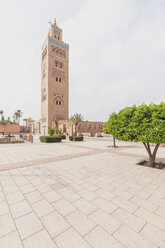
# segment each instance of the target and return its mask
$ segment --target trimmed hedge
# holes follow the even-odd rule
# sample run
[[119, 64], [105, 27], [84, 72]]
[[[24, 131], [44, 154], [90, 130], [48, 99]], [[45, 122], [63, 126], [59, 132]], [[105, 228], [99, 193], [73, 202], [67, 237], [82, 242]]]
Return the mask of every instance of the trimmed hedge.
[[66, 139], [66, 135], [60, 135], [62, 140], [65, 139]]
[[83, 141], [83, 136], [73, 136], [73, 141]]
[[41, 142], [45, 142], [45, 136], [40, 136], [39, 138]]
[[72, 141], [83, 141], [83, 136], [69, 136], [69, 139]]
[[61, 137], [58, 135], [54, 135], [56, 136], [40, 136], [40, 141], [43, 142], [48, 143], [61, 142]]

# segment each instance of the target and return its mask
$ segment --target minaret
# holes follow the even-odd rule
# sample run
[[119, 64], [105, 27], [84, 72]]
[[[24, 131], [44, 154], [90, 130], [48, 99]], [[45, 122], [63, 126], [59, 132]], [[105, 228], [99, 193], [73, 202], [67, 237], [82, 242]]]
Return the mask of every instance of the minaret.
[[69, 45], [63, 42], [62, 37], [62, 30], [58, 27], [56, 23], [56, 18], [53, 24], [51, 24], [49, 29], [47, 38], [42, 47], [42, 51], [41, 74], [41, 115], [42, 131], [41, 129], [42, 134], [47, 133], [48, 127], [52, 127], [52, 123], [61, 120], [68, 120], [69, 102]]

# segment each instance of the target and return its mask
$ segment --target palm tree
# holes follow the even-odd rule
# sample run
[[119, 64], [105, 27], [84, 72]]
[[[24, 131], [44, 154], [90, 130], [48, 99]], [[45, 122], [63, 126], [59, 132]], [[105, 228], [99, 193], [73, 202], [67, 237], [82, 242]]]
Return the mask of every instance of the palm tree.
[[1, 119], [2, 121], [2, 116], [4, 112], [3, 110], [0, 110]]
[[14, 122], [18, 122], [18, 114], [16, 110], [13, 115], [13, 120]]
[[15, 112], [12, 117], [13, 118], [13, 122], [16, 122], [16, 119]]
[[23, 112], [21, 110], [17, 110], [16, 112], [15, 110], [13, 117], [14, 121], [17, 121], [15, 122], [20, 123], [20, 119], [22, 116]]
[[25, 118], [23, 120], [26, 124], [27, 127], [27, 123], [28, 119], [26, 118]]
[[75, 122], [79, 122], [84, 120], [84, 117], [80, 114], [76, 113], [70, 117], [70, 121], [71, 120]]
[[24, 113], [20, 110], [17, 110], [18, 118], [18, 122], [20, 125], [20, 120], [23, 114]]

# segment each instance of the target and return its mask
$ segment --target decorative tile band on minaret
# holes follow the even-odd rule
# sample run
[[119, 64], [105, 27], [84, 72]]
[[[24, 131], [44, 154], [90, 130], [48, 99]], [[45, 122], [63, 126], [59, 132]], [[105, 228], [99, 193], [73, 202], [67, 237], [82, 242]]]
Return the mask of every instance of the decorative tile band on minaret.
[[48, 41], [62, 48], [63, 48], [68, 51], [69, 49], [70, 48], [66, 45], [60, 43], [55, 40], [54, 40], [50, 38], [48, 38]]

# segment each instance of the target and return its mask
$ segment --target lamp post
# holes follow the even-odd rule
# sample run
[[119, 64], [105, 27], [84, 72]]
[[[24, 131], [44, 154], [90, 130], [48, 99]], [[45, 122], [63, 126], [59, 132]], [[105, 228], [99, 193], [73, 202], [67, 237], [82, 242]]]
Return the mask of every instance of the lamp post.
[[43, 126], [44, 130], [44, 137], [45, 135], [45, 128], [48, 126]]
[[75, 122], [73, 123], [74, 127], [74, 133], [73, 131], [74, 134], [72, 135], [76, 136], [77, 134], [76, 127], [78, 124], [78, 122]]

